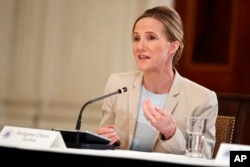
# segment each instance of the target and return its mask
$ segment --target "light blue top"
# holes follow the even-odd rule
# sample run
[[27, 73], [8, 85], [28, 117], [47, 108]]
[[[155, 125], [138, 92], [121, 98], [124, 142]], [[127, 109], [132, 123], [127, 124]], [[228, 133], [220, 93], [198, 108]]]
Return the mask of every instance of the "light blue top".
[[150, 98], [152, 103], [154, 107], [158, 106], [162, 108], [164, 106], [167, 96], [167, 94], [156, 94], [149, 91], [143, 86], [142, 87], [140, 100], [140, 104], [138, 110], [139, 110], [137, 118], [136, 127], [134, 136], [132, 144], [130, 150], [143, 151], [148, 152], [152, 152], [153, 142], [154, 144], [154, 139], [156, 132], [156, 130], [144, 116], [143, 113], [143, 109], [142, 104], [144, 99]]

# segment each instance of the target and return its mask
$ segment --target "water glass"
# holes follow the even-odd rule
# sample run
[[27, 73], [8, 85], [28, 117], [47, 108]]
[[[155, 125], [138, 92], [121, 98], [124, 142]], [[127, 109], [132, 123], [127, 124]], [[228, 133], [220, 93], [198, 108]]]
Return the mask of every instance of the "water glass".
[[185, 123], [186, 127], [186, 153], [185, 155], [189, 157], [203, 158], [202, 150], [204, 138], [204, 134], [206, 129], [206, 125], [207, 119], [202, 118], [198, 117], [186, 117]]

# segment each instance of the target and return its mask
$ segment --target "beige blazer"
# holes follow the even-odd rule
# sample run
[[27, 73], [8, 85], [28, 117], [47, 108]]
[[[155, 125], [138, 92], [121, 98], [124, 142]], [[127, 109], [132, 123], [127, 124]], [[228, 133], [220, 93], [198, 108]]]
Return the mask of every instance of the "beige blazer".
[[[176, 120], [177, 128], [175, 135], [170, 140], [162, 140], [161, 136], [159, 133], [155, 136], [155, 140], [153, 148], [154, 152], [170, 153], [177, 154], [184, 154], [186, 145], [185, 134], [185, 116], [197, 116], [207, 118], [207, 127], [205, 135], [205, 140], [203, 151], [207, 158], [211, 158], [214, 149], [215, 141], [215, 124], [218, 112], [218, 103], [216, 93], [206, 88], [183, 77], [175, 70], [175, 77], [164, 107], [165, 112], [170, 112]], [[115, 91], [123, 87], [127, 87], [128, 91], [123, 94], [118, 94], [105, 99], [104, 100], [102, 108], [103, 116], [100, 125], [100, 127], [112, 124], [115, 124], [115, 130], [120, 137], [120, 143], [121, 141], [120, 149], [129, 149], [131, 145], [132, 139], [135, 131], [138, 108], [140, 98], [142, 81], [143, 77], [143, 72], [137, 71], [132, 72], [112, 74], [107, 81], [104, 93], [107, 94]]]

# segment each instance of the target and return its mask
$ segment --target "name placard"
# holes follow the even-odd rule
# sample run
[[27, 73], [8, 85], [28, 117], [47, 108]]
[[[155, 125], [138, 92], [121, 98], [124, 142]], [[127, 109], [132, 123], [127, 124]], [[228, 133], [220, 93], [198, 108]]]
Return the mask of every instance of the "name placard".
[[36, 148], [34, 147], [41, 148], [50, 148], [54, 147], [61, 148], [66, 148], [66, 146], [60, 133], [61, 132], [46, 130], [20, 127], [10, 126], [4, 126], [0, 133], [0, 145], [8, 146], [21, 147], [27, 147]]
[[234, 144], [225, 143], [221, 143], [217, 154], [215, 160], [218, 162], [230, 164], [230, 158], [232, 159], [232, 157], [230, 157], [231, 151], [232, 152], [238, 152], [240, 153], [242, 151], [249, 152], [250, 150], [250, 145]]

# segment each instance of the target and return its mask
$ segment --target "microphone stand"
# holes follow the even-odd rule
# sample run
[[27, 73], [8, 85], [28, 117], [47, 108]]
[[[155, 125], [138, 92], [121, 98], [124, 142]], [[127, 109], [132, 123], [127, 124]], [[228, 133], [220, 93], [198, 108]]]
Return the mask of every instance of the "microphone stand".
[[123, 89], [118, 89], [118, 90], [109, 94], [99, 97], [98, 98], [87, 101], [82, 107], [79, 114], [76, 126], [77, 133], [76, 134], [76, 144], [80, 144], [80, 136], [78, 135], [80, 135], [79, 131], [80, 132], [81, 123], [82, 115], [83, 112], [87, 105], [88, 105], [95, 102], [103, 99], [116, 94], [121, 94], [127, 91], [127, 88], [125, 87], [121, 88]]

